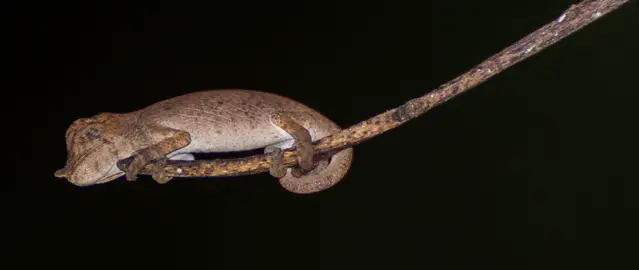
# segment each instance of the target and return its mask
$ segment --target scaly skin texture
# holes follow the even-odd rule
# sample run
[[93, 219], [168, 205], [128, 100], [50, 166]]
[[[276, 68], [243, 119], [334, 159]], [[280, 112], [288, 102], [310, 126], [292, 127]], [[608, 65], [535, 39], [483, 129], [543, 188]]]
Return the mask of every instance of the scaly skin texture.
[[[271, 160], [270, 173], [279, 179], [280, 184], [289, 191], [302, 194], [318, 192], [332, 187], [342, 179], [351, 165], [353, 150], [349, 148], [333, 155], [329, 161], [320, 161], [316, 164], [312, 159], [313, 153], [312, 142], [339, 131], [340, 127], [315, 110], [288, 98], [265, 92], [229, 89], [195, 92], [159, 102], [137, 111], [122, 114], [102, 113], [90, 118], [77, 119], [67, 130], [66, 137], [68, 154], [66, 167], [57, 171], [55, 175], [79, 186], [86, 186], [108, 182], [126, 174], [128, 180], [135, 180], [138, 172], [147, 164], [154, 163], [153, 178], [159, 183], [165, 183], [172, 179], [163, 175], [163, 165], [167, 159], [180, 160], [193, 160], [193, 153], [208, 153], [240, 151], [264, 148]], [[299, 166], [285, 169], [281, 164], [281, 149], [296, 146]], [[117, 161], [132, 156], [133, 160], [124, 173], [116, 165]]]

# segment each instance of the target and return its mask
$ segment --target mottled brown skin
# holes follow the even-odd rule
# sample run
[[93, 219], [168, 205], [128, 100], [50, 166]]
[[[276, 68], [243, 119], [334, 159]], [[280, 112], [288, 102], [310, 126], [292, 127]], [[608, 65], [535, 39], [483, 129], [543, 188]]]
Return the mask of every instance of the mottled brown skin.
[[[215, 90], [191, 93], [162, 101], [137, 111], [122, 114], [102, 113], [90, 118], [77, 119], [68, 129], [66, 135], [68, 155], [66, 167], [57, 171], [55, 175], [79, 186], [86, 186], [108, 182], [126, 174], [127, 180], [134, 181], [142, 168], [148, 164], [153, 164], [153, 179], [159, 183], [167, 183], [171, 178], [164, 175], [164, 167], [167, 159], [180, 160], [193, 160], [192, 153], [207, 153], [240, 151], [264, 148], [270, 160], [270, 174], [278, 178], [281, 185], [291, 192], [304, 194], [322, 191], [335, 185], [344, 177], [352, 161], [353, 150], [348, 148], [332, 156], [330, 160], [314, 163], [312, 142], [339, 131], [340, 127], [315, 110], [288, 98], [264, 92], [248, 90]], [[281, 148], [297, 147], [298, 165], [292, 168], [285, 168], [282, 164]], [[117, 160], [133, 157], [125, 173], [116, 166]]]

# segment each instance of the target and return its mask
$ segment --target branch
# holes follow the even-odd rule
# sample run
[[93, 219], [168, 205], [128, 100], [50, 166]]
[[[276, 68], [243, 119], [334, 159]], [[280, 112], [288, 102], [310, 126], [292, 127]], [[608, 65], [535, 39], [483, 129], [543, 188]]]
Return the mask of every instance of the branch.
[[[398, 107], [352, 126], [337, 133], [314, 142], [315, 160], [325, 159], [341, 150], [352, 147], [387, 131], [397, 127], [439, 105], [469, 90], [508, 68], [537, 53], [621, 6], [630, 0], [586, 0], [572, 6], [557, 18], [534, 32], [525, 37], [463, 74], [423, 96], [409, 101]], [[250, 157], [234, 159], [202, 160], [190, 161], [169, 161], [165, 169], [166, 175], [176, 177], [235, 176], [268, 172], [269, 166], [266, 155], [256, 155]], [[287, 166], [297, 165], [294, 148], [290, 148], [284, 151], [283, 163]], [[125, 159], [118, 162], [118, 167], [123, 171], [130, 159]], [[153, 165], [147, 165], [140, 174], [151, 174]]]

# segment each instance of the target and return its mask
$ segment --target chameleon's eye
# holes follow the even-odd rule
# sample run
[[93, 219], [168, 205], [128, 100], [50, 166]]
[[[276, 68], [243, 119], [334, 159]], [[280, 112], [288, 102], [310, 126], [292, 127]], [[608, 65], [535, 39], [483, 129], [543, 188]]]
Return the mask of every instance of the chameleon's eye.
[[89, 149], [95, 146], [96, 144], [101, 142], [103, 138], [103, 134], [99, 128], [94, 126], [89, 126], [89, 127], [79, 130], [75, 134], [73, 133], [70, 134], [67, 139], [67, 146], [70, 150], [73, 147], [80, 151], [85, 151], [83, 150]]
[[84, 131], [83, 136], [88, 141], [94, 141], [102, 139], [102, 133], [97, 128], [93, 127], [89, 127]]

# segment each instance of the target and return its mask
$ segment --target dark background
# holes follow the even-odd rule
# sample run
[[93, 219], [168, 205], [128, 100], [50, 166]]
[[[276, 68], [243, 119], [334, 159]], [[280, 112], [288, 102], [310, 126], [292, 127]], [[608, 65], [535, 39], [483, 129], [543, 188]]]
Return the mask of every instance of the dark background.
[[637, 82], [639, 55], [638, 5], [635, 0], [550, 48], [405, 125], [357, 146], [353, 166], [343, 181], [332, 189], [314, 195], [295, 195], [284, 190], [267, 174], [234, 178], [176, 179], [166, 185], [157, 185], [146, 175], [133, 184], [121, 179], [108, 184], [81, 189], [53, 176], [54, 171], [65, 166], [64, 132], [73, 120], [103, 112], [128, 112], [176, 95], [205, 89], [244, 88], [274, 92], [305, 103], [346, 128], [421, 95], [456, 76], [558, 16], [575, 1], [492, 1], [306, 1], [286, 2], [210, 1], [198, 4], [170, 2], [112, 4], [92, 1], [7, 4], [3, 11], [5, 84], [5, 135], [9, 135], [5, 156], [13, 160], [3, 181], [8, 188], [3, 223], [12, 226], [4, 231], [11, 252], [3, 254], [20, 269], [39, 267], [137, 269], [160, 267], [191, 269], [233, 267], [321, 269], [380, 266], [420, 269], [491, 269], [499, 267], [518, 269], [630, 268], [637, 253], [639, 186], [637, 169], [639, 97]]

